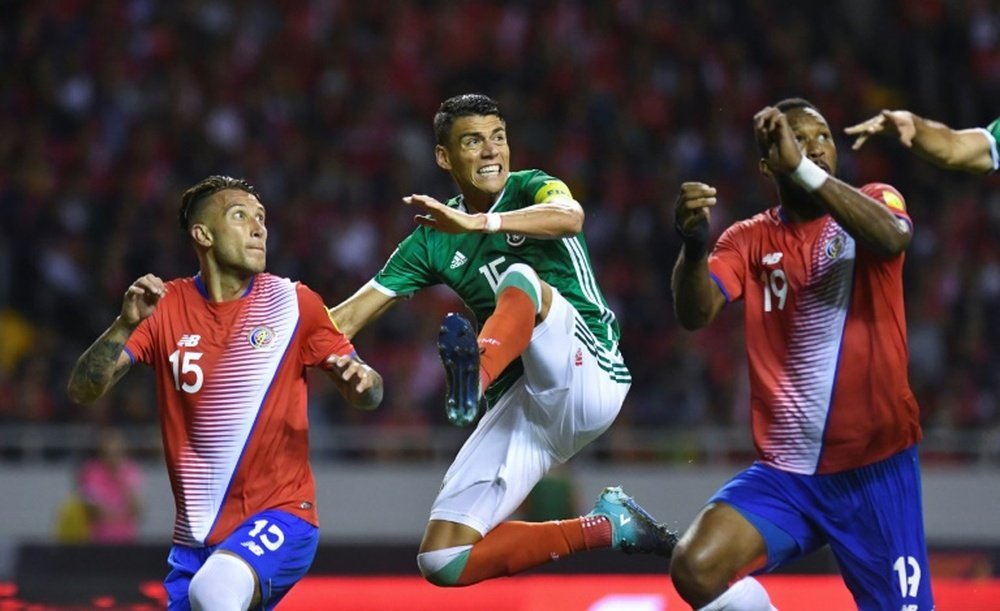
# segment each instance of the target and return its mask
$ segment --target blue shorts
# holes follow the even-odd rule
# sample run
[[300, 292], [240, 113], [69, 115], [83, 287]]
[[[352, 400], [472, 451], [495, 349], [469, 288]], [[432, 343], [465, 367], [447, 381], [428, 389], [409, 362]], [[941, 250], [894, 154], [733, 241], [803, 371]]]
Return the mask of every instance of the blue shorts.
[[215, 546], [195, 548], [174, 544], [167, 559], [171, 569], [164, 583], [168, 596], [168, 610], [189, 611], [191, 607], [188, 597], [188, 590], [192, 578], [214, 551], [223, 550], [236, 554], [250, 565], [256, 574], [261, 587], [261, 604], [258, 609], [271, 610], [307, 572], [312, 563], [318, 546], [319, 536], [318, 528], [301, 518], [280, 510], [266, 510], [251, 517], [237, 528], [223, 541]]
[[710, 502], [723, 502], [732, 506], [757, 528], [767, 543], [768, 556], [766, 572], [828, 544], [835, 555], [843, 577], [860, 610], [903, 609], [932, 611], [933, 601], [923, 522], [922, 497], [917, 449], [912, 447], [882, 461], [853, 470], [829, 475], [803, 475], [786, 472], [758, 463], [737, 475], [718, 491]]

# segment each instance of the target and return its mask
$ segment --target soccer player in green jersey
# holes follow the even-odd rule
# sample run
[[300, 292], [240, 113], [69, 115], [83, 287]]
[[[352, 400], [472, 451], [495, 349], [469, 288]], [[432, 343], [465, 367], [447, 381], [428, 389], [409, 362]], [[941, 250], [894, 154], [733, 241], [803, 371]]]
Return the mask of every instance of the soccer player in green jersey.
[[997, 142], [1000, 137], [1000, 116], [985, 128], [955, 130], [942, 123], [921, 117], [907, 110], [884, 110], [879, 114], [858, 124], [845, 129], [846, 134], [857, 136], [852, 148], [857, 150], [873, 135], [883, 134], [897, 137], [902, 144], [930, 162], [945, 168], [983, 174], [997, 170], [1000, 165]]
[[476, 421], [484, 395], [489, 405], [450, 467], [433, 506], [417, 559], [424, 578], [438, 586], [461, 586], [516, 573], [578, 551], [603, 547], [668, 556], [677, 538], [617, 487], [605, 489], [591, 514], [579, 518], [539, 523], [503, 521], [519, 506], [542, 476], [605, 431], [616, 417], [632, 381], [618, 348], [619, 326], [595, 279], [582, 231], [584, 211], [563, 182], [539, 170], [511, 171], [506, 125], [497, 103], [485, 95], [467, 94], [444, 100], [434, 118], [436, 164], [451, 174], [461, 193], [444, 204], [426, 195], [410, 195], [402, 200], [416, 210], [417, 228], [401, 242], [380, 272], [354, 295], [330, 311], [340, 331], [350, 338], [399, 300], [434, 284], [450, 286], [472, 311], [480, 327], [478, 336], [470, 323], [456, 313], [443, 321], [438, 343], [448, 382], [447, 412], [451, 421], [462, 426]]

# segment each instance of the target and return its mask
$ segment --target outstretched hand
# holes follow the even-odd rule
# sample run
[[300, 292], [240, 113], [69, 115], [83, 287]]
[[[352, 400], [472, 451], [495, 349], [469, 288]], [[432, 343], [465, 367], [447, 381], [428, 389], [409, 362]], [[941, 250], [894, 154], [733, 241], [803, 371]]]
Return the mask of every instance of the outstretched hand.
[[414, 219], [417, 224], [450, 234], [467, 233], [481, 231], [483, 222], [480, 215], [472, 215], [455, 208], [451, 208], [432, 197], [425, 195], [414, 194], [403, 198], [405, 204], [418, 208], [422, 213], [415, 216]]
[[774, 107], [768, 106], [754, 115], [754, 132], [758, 141], [768, 143], [768, 163], [773, 173], [786, 174], [794, 171], [802, 160], [803, 156], [795, 137], [784, 113]]
[[844, 132], [848, 135], [858, 136], [852, 146], [853, 150], [859, 150], [871, 135], [895, 135], [904, 146], [910, 148], [916, 133], [916, 129], [912, 113], [904, 110], [883, 110], [880, 114], [860, 123], [846, 128]]
[[152, 274], [146, 274], [133, 282], [127, 289], [123, 298], [121, 313], [121, 320], [132, 327], [152, 315], [160, 301], [167, 291], [162, 279]]

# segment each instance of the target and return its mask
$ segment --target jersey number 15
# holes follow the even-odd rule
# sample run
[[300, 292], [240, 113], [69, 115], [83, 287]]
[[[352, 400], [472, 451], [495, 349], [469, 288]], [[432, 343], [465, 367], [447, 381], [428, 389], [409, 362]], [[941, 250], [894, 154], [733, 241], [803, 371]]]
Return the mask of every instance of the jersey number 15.
[[[182, 353], [180, 350], [176, 350], [168, 357], [172, 367], [173, 378], [176, 391], [179, 390], [192, 394], [198, 392], [202, 387], [204, 380], [204, 374], [202, 369], [195, 361], [199, 360], [204, 354], [200, 352], [186, 351]], [[193, 374], [195, 382], [191, 383], [182, 380], [182, 376], [187, 376], [187, 374]]]

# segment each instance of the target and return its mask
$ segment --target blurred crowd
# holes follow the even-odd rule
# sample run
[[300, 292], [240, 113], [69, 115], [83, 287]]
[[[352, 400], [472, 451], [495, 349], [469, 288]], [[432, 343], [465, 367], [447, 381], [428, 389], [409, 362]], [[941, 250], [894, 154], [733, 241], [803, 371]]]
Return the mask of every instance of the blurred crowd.
[[[416, 191], [446, 200], [456, 189], [434, 162], [431, 119], [441, 99], [473, 90], [498, 98], [507, 118], [514, 169], [538, 167], [565, 180], [587, 212], [585, 230], [604, 293], [623, 324], [622, 347], [635, 381], [617, 427], [686, 427], [745, 423], [748, 407], [739, 306], [731, 306], [713, 328], [693, 334], [681, 330], [672, 313], [669, 276], [679, 245], [672, 226], [672, 204], [682, 180], [702, 180], [720, 189], [714, 231], [774, 204], [773, 186], [758, 174], [750, 117], [763, 106], [788, 96], [804, 96], [817, 104], [837, 132], [883, 108], [907, 108], [958, 127], [982, 126], [1000, 114], [1000, 6], [993, 0], [844, 0], [834, 3], [711, 0], [521, 1], [120, 0], [41, 0], [5, 3], [0, 36], [0, 423], [96, 421], [115, 425], [156, 422], [151, 375], [133, 375], [91, 410], [71, 406], [63, 390], [72, 361], [110, 323], [131, 280], [149, 271], [165, 278], [192, 275], [198, 263], [175, 218], [182, 190], [211, 173], [245, 177], [258, 187], [268, 210], [270, 271], [304, 281], [333, 305], [367, 282], [414, 224], [399, 198]], [[841, 177], [856, 185], [875, 180], [894, 184], [906, 197], [916, 230], [905, 264], [912, 382], [928, 427], [971, 429], [1000, 425], [1000, 180], [938, 171], [885, 139], [852, 154], [848, 138], [839, 137]], [[349, 410], [320, 375], [311, 397], [310, 415], [317, 422], [429, 426], [443, 423], [443, 376], [433, 342], [441, 315], [461, 305], [445, 290], [428, 292], [395, 309], [355, 339], [361, 353], [386, 376], [386, 401], [374, 415]]]

